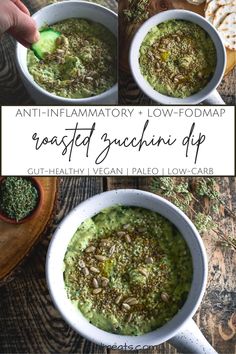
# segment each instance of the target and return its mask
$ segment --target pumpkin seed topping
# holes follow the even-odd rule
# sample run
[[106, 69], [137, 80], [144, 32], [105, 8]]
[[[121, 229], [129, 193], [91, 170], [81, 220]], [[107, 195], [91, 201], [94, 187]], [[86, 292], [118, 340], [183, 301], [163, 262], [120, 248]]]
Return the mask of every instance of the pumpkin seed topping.
[[87, 267], [83, 267], [85, 268], [82, 268], [82, 273], [83, 271], [84, 276], [88, 276], [89, 275], [89, 271]]
[[100, 270], [98, 268], [94, 267], [90, 267], [90, 271], [94, 273], [100, 273]]
[[93, 294], [96, 295], [102, 292], [102, 289], [101, 288], [97, 288], [93, 290]]
[[91, 253], [95, 251], [97, 249], [93, 246], [91, 246], [85, 249], [86, 254], [87, 253]]
[[119, 304], [122, 298], [122, 295], [118, 295], [115, 300], [115, 303], [118, 304]]
[[85, 268], [85, 262], [83, 260], [79, 260], [79, 263], [78, 263], [80, 267], [81, 268]]
[[108, 258], [102, 255], [96, 255], [94, 256], [98, 261], [103, 262]]
[[131, 308], [129, 304], [125, 303], [123, 303], [122, 306], [123, 309], [126, 310], [130, 310]]
[[92, 283], [93, 287], [95, 288], [99, 288], [99, 286], [98, 282], [96, 278], [93, 278]]
[[170, 297], [169, 296], [167, 293], [163, 292], [162, 294], [161, 292], [161, 299], [165, 302], [169, 302]]

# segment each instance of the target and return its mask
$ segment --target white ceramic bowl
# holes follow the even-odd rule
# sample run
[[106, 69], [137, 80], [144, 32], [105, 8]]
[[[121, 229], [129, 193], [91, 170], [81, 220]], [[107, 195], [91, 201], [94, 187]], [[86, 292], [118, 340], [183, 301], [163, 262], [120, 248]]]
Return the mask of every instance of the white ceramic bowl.
[[[52, 239], [48, 250], [46, 266], [46, 273], [48, 286], [53, 302], [63, 317], [72, 328], [86, 338], [98, 344], [110, 346], [114, 345], [120, 348], [127, 349], [141, 349], [144, 345], [147, 346], [157, 345], [174, 337], [175, 341], [175, 345], [180, 346], [184, 342], [178, 337], [186, 324], [188, 328], [192, 327], [192, 335], [188, 334], [188, 344], [192, 350], [195, 343], [197, 348], [209, 349], [207, 353], [214, 353], [214, 351], [210, 351], [211, 347], [203, 340], [199, 330], [196, 330], [191, 319], [201, 301], [205, 289], [207, 276], [207, 264], [206, 253], [201, 239], [195, 227], [185, 214], [167, 200], [148, 192], [137, 190], [123, 190], [121, 189], [102, 193], [91, 198], [81, 203], [68, 214], [58, 227]], [[137, 206], [152, 210], [162, 215], [171, 221], [180, 231], [187, 243], [192, 256], [193, 268], [193, 279], [191, 289], [187, 299], [180, 311], [167, 323], [162, 327], [152, 332], [139, 336], [127, 336], [114, 334], [106, 332], [94, 326], [78, 311], [67, 297], [63, 277], [63, 261], [67, 247], [73, 235], [82, 222], [98, 213], [103, 209], [118, 204], [132, 206]]]
[[[146, 21], [139, 29], [135, 35], [131, 44], [129, 59], [131, 71], [136, 82], [143, 92], [153, 100], [162, 104], [169, 105], [181, 105], [185, 104], [188, 105], [197, 104], [205, 100], [206, 100], [208, 104], [225, 104], [216, 90], [223, 77], [226, 64], [226, 53], [224, 45], [219, 34], [213, 26], [203, 17], [193, 12], [182, 10], [167, 10], [155, 15]], [[147, 33], [155, 26], [170, 19], [176, 19], [189, 21], [198, 25], [204, 29], [209, 34], [215, 45], [217, 56], [217, 63], [214, 75], [208, 84], [199, 92], [189, 97], [183, 99], [167, 96], [160, 93], [153, 89], [151, 85], [146, 80], [141, 73], [139, 62], [139, 53], [140, 47]]]
[[[64, 1], [47, 6], [36, 12], [33, 16], [37, 24], [38, 28], [42, 27], [46, 23], [50, 25], [63, 20], [74, 17], [75, 18], [83, 18], [103, 24], [105, 26], [117, 37], [118, 25], [118, 19], [116, 14], [112, 11], [100, 5], [89, 2], [81, 1]], [[59, 104], [63, 105], [66, 104], [81, 105], [116, 104], [118, 100], [118, 84], [116, 84], [111, 88], [105, 92], [93, 97], [77, 99], [72, 99], [60, 97], [46, 91], [35, 82], [29, 72], [27, 66], [27, 49], [18, 42], [16, 50], [16, 60], [18, 69], [26, 89], [37, 104]]]

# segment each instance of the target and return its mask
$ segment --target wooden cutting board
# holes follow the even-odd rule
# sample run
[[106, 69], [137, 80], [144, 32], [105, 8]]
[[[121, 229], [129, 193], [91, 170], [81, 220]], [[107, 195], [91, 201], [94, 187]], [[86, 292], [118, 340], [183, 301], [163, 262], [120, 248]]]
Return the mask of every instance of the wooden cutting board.
[[[128, 56], [130, 44], [133, 37], [135, 33], [142, 23], [137, 24], [135, 25], [127, 23], [123, 15], [123, 10], [128, 8], [128, 0], [120, 0], [119, 2], [120, 24], [119, 28], [120, 58], [120, 69], [129, 72]], [[148, 5], [149, 17], [150, 17], [162, 11], [165, 11], [171, 9], [183, 9], [195, 12], [203, 16], [204, 16], [204, 11], [205, 3], [198, 5], [199, 6], [190, 4], [185, 0], [150, 0], [149, 7]], [[236, 52], [231, 50], [227, 50], [227, 65], [226, 69], [225, 74], [229, 73], [236, 65]]]
[[29, 253], [47, 227], [51, 222], [56, 205], [58, 186], [58, 181], [56, 177], [37, 177], [38, 181], [41, 183], [43, 191], [43, 203], [41, 208], [32, 219], [24, 223], [16, 225], [7, 223], [0, 220], [0, 281], [6, 280], [16, 268]]

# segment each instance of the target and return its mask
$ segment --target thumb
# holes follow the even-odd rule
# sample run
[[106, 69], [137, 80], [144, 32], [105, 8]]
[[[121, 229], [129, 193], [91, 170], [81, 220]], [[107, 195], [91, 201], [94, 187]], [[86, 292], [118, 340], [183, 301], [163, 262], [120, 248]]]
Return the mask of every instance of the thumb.
[[36, 42], [39, 38], [39, 34], [36, 25], [35, 21], [27, 14], [21, 11], [13, 2], [9, 1], [8, 5], [6, 7], [6, 11], [5, 16], [7, 16], [8, 20], [7, 28], [6, 30], [20, 42], [25, 45], [27, 43], [32, 43]]

